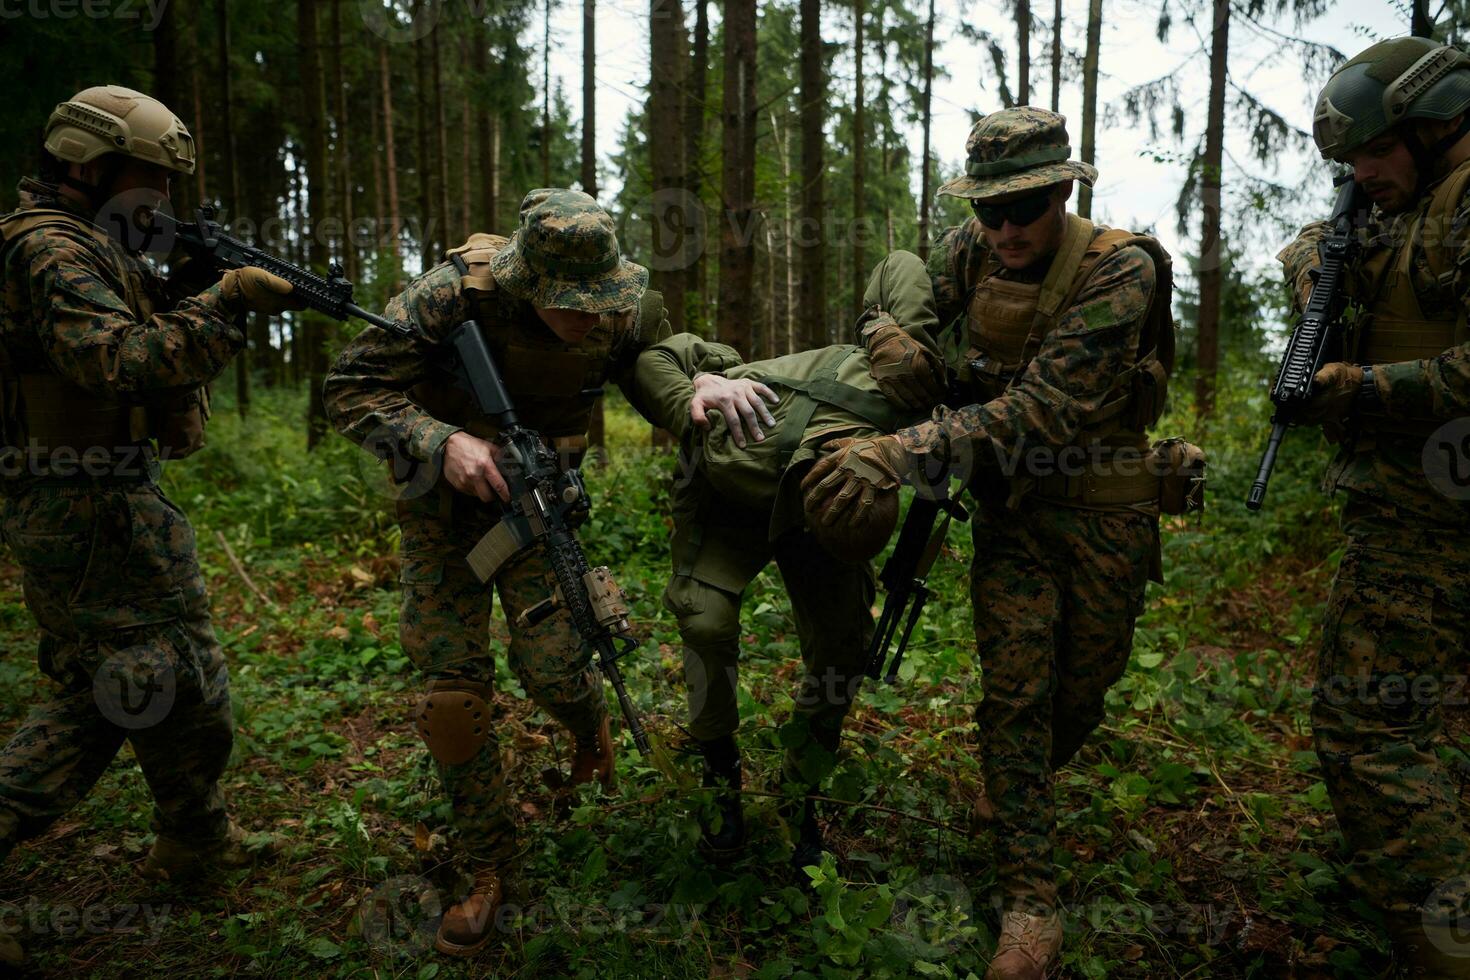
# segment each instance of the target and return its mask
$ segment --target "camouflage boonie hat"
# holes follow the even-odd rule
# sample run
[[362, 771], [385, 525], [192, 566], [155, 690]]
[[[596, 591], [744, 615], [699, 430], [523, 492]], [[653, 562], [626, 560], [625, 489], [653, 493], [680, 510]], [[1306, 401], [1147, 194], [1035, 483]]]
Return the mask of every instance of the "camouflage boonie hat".
[[938, 194], [971, 199], [988, 198], [1041, 188], [1074, 179], [1090, 186], [1096, 181], [1097, 169], [1088, 164], [1068, 159], [1071, 150], [1063, 116], [1040, 108], [1023, 106], [989, 114], [976, 121], [968, 137], [966, 174], [948, 182], [939, 189]]
[[491, 269], [497, 285], [541, 308], [564, 308], [596, 314], [634, 307], [647, 287], [649, 274], [645, 268], [621, 258], [611, 216], [584, 192], [555, 188], [533, 190], [525, 196], [520, 209], [521, 223], [508, 244], [491, 259]]

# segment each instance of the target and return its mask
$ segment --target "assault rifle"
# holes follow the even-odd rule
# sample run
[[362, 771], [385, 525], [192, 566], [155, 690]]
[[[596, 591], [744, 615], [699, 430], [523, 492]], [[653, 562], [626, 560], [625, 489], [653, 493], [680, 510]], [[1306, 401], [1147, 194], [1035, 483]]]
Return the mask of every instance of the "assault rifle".
[[[866, 675], [876, 680], [881, 674], [886, 684], [895, 684], [905, 651], [931, 592], [925, 583], [944, 542], [951, 519], [967, 521], [970, 516], [957, 500], [929, 495], [933, 491], [917, 493], [911, 503], [893, 550], [878, 576], [886, 592], [882, 611], [867, 657]], [[895, 653], [885, 673], [882, 669], [899, 624], [903, 624]]]
[[489, 582], [510, 558], [530, 546], [541, 545], [557, 582], [553, 594], [522, 612], [517, 621], [523, 627], [534, 626], [564, 607], [569, 611], [573, 626], [595, 656], [599, 668], [613, 688], [626, 723], [641, 756], [648, 758], [652, 749], [616, 662], [639, 644], [631, 635], [626, 597], [606, 566], [590, 567], [574, 531], [590, 515], [590, 501], [579, 471], [559, 468], [557, 455], [536, 432], [522, 425], [477, 322], [468, 320], [452, 331], [441, 347], [443, 365], [474, 400], [479, 412], [494, 421], [500, 431], [495, 440], [501, 449], [498, 464], [509, 488], [511, 499], [502, 518], [470, 551], [466, 560], [480, 581]]
[[183, 223], [162, 209], [153, 210], [154, 221], [167, 241], [169, 237], [193, 259], [203, 261], [220, 270], [256, 266], [291, 283], [294, 295], [302, 300], [307, 307], [339, 321], [352, 317], [401, 333], [397, 325], [356, 305], [353, 301], [353, 284], [345, 278], [341, 266], [333, 263], [324, 277], [229, 235], [222, 230], [213, 207], [205, 206], [196, 210], [194, 223]]
[[1367, 209], [1366, 195], [1349, 174], [1336, 179], [1339, 189], [1330, 220], [1330, 232], [1321, 245], [1321, 265], [1306, 306], [1298, 320], [1287, 346], [1279, 373], [1270, 395], [1275, 409], [1268, 443], [1246, 502], [1248, 509], [1258, 511], [1262, 505], [1281, 442], [1288, 428], [1297, 422], [1301, 412], [1315, 394], [1315, 375], [1328, 359], [1328, 353], [1340, 336], [1339, 323], [1346, 305], [1344, 290], [1346, 272], [1359, 247], [1357, 233], [1359, 216]]

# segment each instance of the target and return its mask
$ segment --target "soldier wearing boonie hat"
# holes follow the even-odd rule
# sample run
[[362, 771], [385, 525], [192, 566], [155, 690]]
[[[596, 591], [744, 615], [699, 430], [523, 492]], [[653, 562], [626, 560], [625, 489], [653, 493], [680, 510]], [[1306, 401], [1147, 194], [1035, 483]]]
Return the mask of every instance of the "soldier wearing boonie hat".
[[[976, 713], [984, 775], [975, 813], [991, 820], [1004, 910], [1001, 936], [987, 979], [1041, 977], [1059, 954], [1063, 930], [1055, 910], [1053, 772], [1071, 758], [1102, 718], [1105, 691], [1123, 673], [1150, 572], [1157, 574], [1160, 480], [1145, 467], [1116, 465], [1126, 453], [1135, 461], [1149, 448], [1143, 430], [1159, 417], [1173, 352], [1170, 257], [1154, 239], [1097, 225], [1065, 211], [1075, 180], [1092, 185], [1097, 171], [1072, 158], [1063, 117], [1036, 107], [1019, 107], [981, 117], [970, 131], [966, 172], [943, 186], [939, 193], [970, 199], [976, 216], [942, 235], [926, 268], [912, 253], [895, 252], [881, 263], [868, 286], [863, 336], [871, 351], [875, 380], [897, 390], [894, 378], [906, 363], [927, 372], [917, 391], [950, 381], [950, 403], [916, 426], [837, 448], [808, 475], [808, 512], [824, 511], [828, 522], [859, 514], [868, 495], [906, 480], [939, 481], [957, 474], [977, 501], [971, 586], [984, 695]], [[1041, 449], [1055, 459], [1077, 446], [1087, 463], [1068, 470], [1039, 468]], [[939, 315], [926, 321], [910, 315], [931, 293]]]
[[[414, 324], [417, 340], [368, 325], [343, 351], [323, 388], [328, 414], [342, 434], [394, 463], [399, 474], [429, 466], [429, 492], [406, 493], [397, 502], [404, 601], [399, 630], [403, 649], [436, 696], [448, 692], [486, 718], [496, 666], [486, 646], [491, 596], [466, 563], [467, 547], [495, 525], [507, 494], [490, 441], [496, 428], [430, 368], [434, 341], [469, 319], [477, 320], [523, 422], [550, 440], [571, 466], [581, 459], [596, 391], [613, 380], [636, 406], [640, 402], [631, 378], [639, 352], [670, 334], [661, 295], [647, 289], [648, 271], [622, 258], [611, 217], [590, 196], [570, 189], [537, 189], [524, 197], [519, 226], [509, 239], [477, 232], [388, 302], [385, 316]], [[510, 631], [509, 664], [531, 698], [572, 733], [575, 749], [568, 786], [595, 781], [611, 788], [615, 754], [603, 691], [565, 608], [530, 627], [518, 624], [519, 613], [545, 598], [552, 571], [539, 552], [529, 551], [507, 563], [494, 580]], [[513, 811], [493, 725], [469, 725], [463, 735], [432, 729], [424, 734], [453, 809], [452, 827], [474, 875], [475, 887], [443, 916], [435, 946], [451, 955], [471, 955], [489, 942], [517, 852]], [[409, 473], [407, 487], [418, 486], [419, 476]]]

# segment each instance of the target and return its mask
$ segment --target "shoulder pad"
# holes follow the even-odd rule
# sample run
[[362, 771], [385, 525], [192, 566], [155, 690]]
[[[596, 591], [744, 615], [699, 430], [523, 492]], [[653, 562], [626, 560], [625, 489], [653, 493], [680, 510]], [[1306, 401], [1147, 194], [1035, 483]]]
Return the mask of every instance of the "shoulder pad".
[[509, 243], [506, 237], [484, 233], [475, 233], [463, 244], [446, 252], [446, 257], [457, 266], [462, 262], [466, 270], [461, 278], [465, 289], [486, 293], [494, 290], [495, 282], [490, 266], [491, 258]]

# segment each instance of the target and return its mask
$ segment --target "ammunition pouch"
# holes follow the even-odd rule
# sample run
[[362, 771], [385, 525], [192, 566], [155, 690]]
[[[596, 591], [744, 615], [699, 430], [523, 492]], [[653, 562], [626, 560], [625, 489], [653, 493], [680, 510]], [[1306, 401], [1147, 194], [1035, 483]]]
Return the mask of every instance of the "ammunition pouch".
[[435, 761], [448, 766], [461, 765], [470, 761], [481, 751], [491, 734], [489, 697], [491, 692], [488, 685], [466, 679], [453, 678], [431, 681], [428, 692], [415, 708], [415, 727]]
[[206, 386], [193, 391], [152, 402], [147, 407], [149, 433], [157, 442], [160, 459], [185, 458], [203, 447], [205, 424], [210, 416], [209, 391]]
[[1203, 511], [1205, 505], [1206, 469], [1206, 455], [1202, 448], [1176, 437], [1156, 442], [1150, 450], [1149, 470], [1159, 476], [1159, 508], [1164, 515], [1180, 515]]

